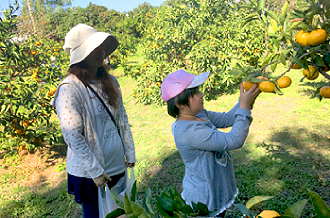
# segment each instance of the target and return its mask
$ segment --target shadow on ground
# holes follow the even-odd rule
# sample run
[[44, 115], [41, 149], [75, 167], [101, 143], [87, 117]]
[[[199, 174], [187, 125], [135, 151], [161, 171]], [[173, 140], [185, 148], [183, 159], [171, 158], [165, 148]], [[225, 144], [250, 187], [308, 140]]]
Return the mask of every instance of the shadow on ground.
[[[250, 151], [249, 147], [253, 145], [246, 145], [241, 149], [235, 152], [234, 157], [234, 161], [236, 169], [236, 174], [240, 193], [237, 200], [245, 204], [251, 197], [259, 195], [272, 195], [277, 202], [282, 202], [276, 204], [271, 200], [264, 204], [261, 209], [272, 209], [284, 213], [287, 207], [300, 200], [305, 199], [309, 199], [307, 192], [308, 188], [318, 193], [325, 201], [330, 206], [330, 154], [329, 141], [330, 131], [325, 131], [321, 134], [316, 133], [313, 129], [303, 129], [305, 128], [293, 129], [290, 127], [283, 127], [280, 131], [274, 132], [269, 141], [257, 144], [256, 149], [265, 151], [265, 154], [257, 156]], [[303, 217], [312, 217], [313, 209], [310, 203], [305, 208]], [[321, 130], [327, 130], [328, 126], [318, 126], [314, 129]]]
[[299, 85], [305, 88], [304, 89], [298, 92], [305, 94], [304, 95], [311, 97], [309, 98], [314, 98], [316, 97], [315, 92], [319, 93], [318, 92], [318, 88], [328, 85], [328, 83], [326, 82], [311, 82], [306, 79], [304, 79], [304, 82]]

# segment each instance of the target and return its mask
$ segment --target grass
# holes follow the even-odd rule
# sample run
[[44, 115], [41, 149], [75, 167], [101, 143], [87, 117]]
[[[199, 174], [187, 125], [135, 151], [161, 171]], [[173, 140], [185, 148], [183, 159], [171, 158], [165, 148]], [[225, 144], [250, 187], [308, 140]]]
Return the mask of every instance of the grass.
[[[253, 120], [248, 137], [244, 146], [240, 149], [231, 152], [236, 172], [237, 182], [240, 192], [236, 202], [245, 204], [247, 200], [256, 195], [270, 195], [275, 197], [252, 210], [256, 212], [266, 209], [273, 209], [283, 214], [286, 208], [299, 200], [308, 199], [305, 188], [310, 188], [319, 193], [324, 200], [330, 205], [330, 156], [329, 141], [330, 131], [328, 127], [329, 119], [329, 100], [320, 101], [311, 97], [311, 87], [323, 81], [319, 79], [309, 85], [307, 81], [299, 82], [302, 76], [301, 70], [293, 70], [286, 74], [292, 78], [293, 83], [289, 88], [283, 89], [284, 95], [280, 96], [272, 94], [262, 93], [257, 100], [252, 111]], [[0, 175], [0, 217], [81, 217], [81, 207], [74, 202], [73, 198], [66, 193], [66, 173], [62, 169], [65, 162], [65, 145], [59, 145], [54, 147], [48, 148], [38, 154], [21, 154], [13, 159], [6, 158], [1, 160]], [[123, 76], [122, 68], [117, 68], [113, 72], [121, 85], [124, 101], [136, 147], [137, 163], [135, 169], [139, 198], [143, 194], [147, 187], [151, 188], [153, 196], [157, 195], [171, 187], [175, 186], [181, 191], [181, 183], [184, 173], [183, 163], [175, 145], [171, 131], [171, 125], [174, 120], [167, 114], [165, 106], [147, 105], [141, 105], [132, 97], [132, 92], [137, 83], [130, 78]], [[230, 95], [222, 95], [219, 99], [206, 102], [205, 106], [208, 110], [221, 111], [229, 111], [236, 103], [240, 92]], [[303, 217], [313, 217], [310, 202], [304, 211]], [[233, 207], [228, 210], [227, 217], [238, 217], [237, 209]], [[284, 69], [280, 67], [275, 75], [279, 75]], [[142, 61], [142, 58], [133, 57], [133, 61]]]

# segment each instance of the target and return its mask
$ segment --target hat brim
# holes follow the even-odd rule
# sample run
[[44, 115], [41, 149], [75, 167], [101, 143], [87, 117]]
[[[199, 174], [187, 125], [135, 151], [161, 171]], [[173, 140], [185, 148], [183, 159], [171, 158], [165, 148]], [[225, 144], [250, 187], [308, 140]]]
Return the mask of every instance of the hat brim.
[[70, 62], [70, 66], [74, 64], [78, 63], [84, 60], [91, 52], [102, 44], [103, 48], [105, 52], [105, 56], [107, 56], [111, 54], [111, 53], [115, 51], [119, 44], [116, 38], [110, 34], [103, 32], [96, 32], [91, 35], [85, 40], [83, 42], [80, 46], [71, 53]]
[[206, 72], [201, 74], [195, 76], [195, 77], [192, 81], [188, 86], [186, 89], [193, 88], [198, 86], [204, 83], [209, 76], [210, 72]]

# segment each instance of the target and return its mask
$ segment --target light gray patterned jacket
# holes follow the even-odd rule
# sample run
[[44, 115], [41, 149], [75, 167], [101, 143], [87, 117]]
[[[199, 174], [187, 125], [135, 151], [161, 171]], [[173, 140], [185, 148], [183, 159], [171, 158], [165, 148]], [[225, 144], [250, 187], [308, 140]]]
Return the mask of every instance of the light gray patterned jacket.
[[[103, 154], [98, 134], [95, 130], [95, 115], [92, 109], [92, 103], [87, 90], [83, 83], [74, 75], [70, 74], [58, 85], [52, 104], [56, 109], [59, 117], [64, 139], [68, 146], [67, 155], [67, 172], [72, 175], [80, 177], [95, 178], [101, 175], [104, 171], [104, 161]], [[119, 127], [123, 143], [126, 160], [130, 163], [136, 162], [135, 153], [135, 148], [131, 131], [129, 126], [128, 119], [124, 106], [119, 85], [116, 79], [112, 76], [118, 86], [118, 89], [120, 93], [119, 106], [116, 110], [108, 104], [106, 100], [101, 96], [113, 115], [117, 124]], [[66, 95], [58, 97], [61, 89], [61, 95]]]

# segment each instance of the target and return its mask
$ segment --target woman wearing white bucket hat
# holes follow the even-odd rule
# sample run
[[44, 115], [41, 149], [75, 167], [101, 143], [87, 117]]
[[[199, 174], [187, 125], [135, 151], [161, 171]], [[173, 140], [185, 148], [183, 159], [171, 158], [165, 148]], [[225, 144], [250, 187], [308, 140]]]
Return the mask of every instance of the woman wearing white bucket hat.
[[121, 181], [122, 185], [118, 193], [125, 189], [125, 177], [126, 167], [133, 167], [135, 163], [135, 149], [132, 134], [129, 127], [127, 115], [122, 100], [120, 88], [116, 78], [112, 76], [108, 73], [103, 65], [104, 58], [112, 53], [118, 47], [118, 41], [110, 34], [96, 31], [93, 27], [83, 24], [78, 24], [69, 31], [65, 38], [64, 50], [70, 55], [69, 75], [60, 83], [55, 93], [54, 99], [52, 103], [56, 108], [65, 142], [68, 146], [67, 155], [68, 189], [69, 193], [75, 195], [76, 202], [82, 204], [83, 214], [84, 217], [99, 217], [98, 206], [98, 187], [104, 187], [106, 183], [111, 188]]

